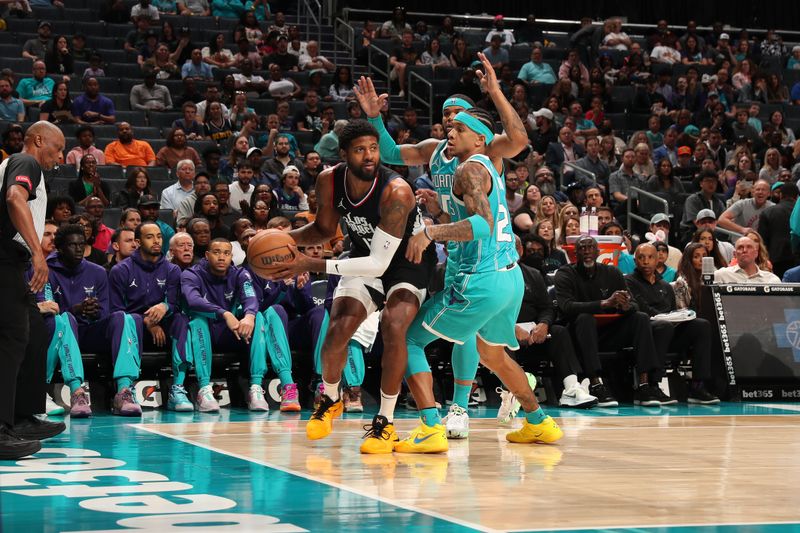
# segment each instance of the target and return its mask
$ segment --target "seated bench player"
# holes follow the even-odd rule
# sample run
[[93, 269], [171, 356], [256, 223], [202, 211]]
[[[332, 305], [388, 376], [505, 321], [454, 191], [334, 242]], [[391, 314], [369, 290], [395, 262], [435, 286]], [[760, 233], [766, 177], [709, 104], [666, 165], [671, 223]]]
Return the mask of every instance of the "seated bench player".
[[[125, 416], [141, 416], [141, 408], [136, 401], [132, 388], [133, 381], [138, 379], [140, 368], [139, 344], [134, 319], [122, 311], [109, 312], [108, 276], [103, 268], [84, 259], [85, 236], [81, 226], [72, 224], [60, 227], [55, 236], [56, 252], [48, 257], [49, 277], [44, 290], [44, 296], [50, 296], [66, 316], [81, 351], [104, 354], [111, 350], [114, 378], [116, 382], [117, 392], [113, 399], [112, 413]], [[84, 377], [76, 373], [78, 385]], [[71, 391], [75, 386], [75, 380], [70, 380]], [[74, 397], [79, 390], [73, 390], [73, 402], [78, 399]], [[85, 409], [80, 411], [88, 417]]]
[[253, 286], [252, 278], [247, 270], [232, 265], [232, 244], [225, 238], [216, 238], [211, 241], [203, 259], [193, 266], [183, 271], [181, 277], [182, 308], [189, 318], [189, 331], [196, 375], [200, 386], [197, 399], [199, 411], [213, 411], [219, 409], [210, 384], [210, 378], [213, 349], [220, 351], [245, 351], [249, 354], [250, 366], [250, 385], [247, 397], [248, 408], [253, 411], [268, 411], [269, 407], [265, 399], [262, 384], [267, 369], [265, 324]]
[[188, 349], [188, 319], [178, 311], [181, 269], [168, 261], [162, 254], [163, 238], [160, 227], [152, 222], [144, 222], [133, 231], [137, 248], [131, 255], [114, 266], [109, 273], [110, 312], [122, 311], [132, 317], [135, 323], [140, 355], [144, 347], [160, 350], [166, 349], [171, 352], [174, 380], [169, 393], [167, 408], [176, 411], [190, 411], [194, 409], [183, 386], [186, 372], [191, 361], [191, 353]]

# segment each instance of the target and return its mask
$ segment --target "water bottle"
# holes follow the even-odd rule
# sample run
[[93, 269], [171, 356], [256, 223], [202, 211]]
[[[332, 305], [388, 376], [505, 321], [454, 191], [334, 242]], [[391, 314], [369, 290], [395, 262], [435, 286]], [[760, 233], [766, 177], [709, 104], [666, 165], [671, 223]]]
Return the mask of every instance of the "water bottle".
[[714, 275], [715, 269], [714, 258], [706, 256], [702, 258], [702, 269], [701, 273], [702, 283], [705, 285], [712, 285], [714, 282]]
[[598, 217], [596, 208], [592, 206], [591, 212], [588, 218], [589, 230], [588, 234], [591, 236], [598, 236]]
[[589, 235], [589, 213], [586, 207], [582, 207], [580, 217], [580, 235]]

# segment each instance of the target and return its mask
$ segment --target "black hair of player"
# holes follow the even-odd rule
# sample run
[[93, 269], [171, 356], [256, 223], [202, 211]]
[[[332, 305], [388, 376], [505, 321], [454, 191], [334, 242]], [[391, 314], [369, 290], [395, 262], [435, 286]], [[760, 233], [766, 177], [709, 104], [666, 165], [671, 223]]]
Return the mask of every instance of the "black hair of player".
[[339, 149], [342, 150], [347, 151], [354, 140], [361, 137], [369, 136], [374, 137], [377, 143], [379, 135], [376, 129], [368, 122], [364, 120], [350, 120], [339, 136]]
[[65, 224], [57, 229], [54, 239], [55, 248], [60, 251], [62, 247], [66, 244], [67, 237], [74, 234], [80, 236], [85, 239], [84, 228], [78, 224]]
[[[160, 231], [160, 227], [156, 222], [148, 221], [149, 222], [144, 222], [136, 227], [133, 231], [134, 231], [134, 238], [137, 240], [141, 240], [141, 236], [142, 228], [147, 225], [155, 225]], [[116, 236], [118, 232], [127, 231], [132, 231], [127, 228], [121, 228], [115, 231], [114, 236]], [[117, 242], [117, 239], [114, 239], [114, 242]]]

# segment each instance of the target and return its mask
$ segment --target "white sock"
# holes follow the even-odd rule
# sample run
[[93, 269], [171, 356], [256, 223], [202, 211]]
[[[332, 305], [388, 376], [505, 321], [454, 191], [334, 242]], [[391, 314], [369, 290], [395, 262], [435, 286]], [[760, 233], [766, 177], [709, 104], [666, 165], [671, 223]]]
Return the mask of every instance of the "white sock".
[[399, 394], [389, 395], [381, 390], [380, 393], [381, 399], [380, 403], [380, 407], [378, 415], [384, 416], [391, 423], [393, 420], [393, 416], [396, 404]]
[[325, 393], [328, 397], [335, 402], [339, 400], [340, 395], [339, 394], [339, 389], [340, 381], [333, 383], [328, 383], [323, 380], [324, 395]]
[[576, 375], [572, 374], [567, 376], [563, 379], [563, 383], [565, 390], [569, 390], [569, 389], [578, 385], [578, 380]]

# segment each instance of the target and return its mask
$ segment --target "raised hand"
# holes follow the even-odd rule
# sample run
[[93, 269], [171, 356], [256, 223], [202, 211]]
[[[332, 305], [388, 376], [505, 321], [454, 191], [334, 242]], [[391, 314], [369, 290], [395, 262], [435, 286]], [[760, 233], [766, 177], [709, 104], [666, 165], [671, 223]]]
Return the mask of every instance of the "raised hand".
[[363, 76], [358, 81], [354, 89], [357, 99], [362, 109], [369, 118], [373, 118], [379, 116], [384, 103], [388, 98], [387, 94], [378, 95], [371, 79]]
[[501, 90], [494, 68], [488, 58], [482, 52], [478, 52], [477, 55], [483, 66], [481, 70], [476, 70], [476, 75], [479, 79], [482, 90], [488, 93], [495, 91], [501, 91]]

